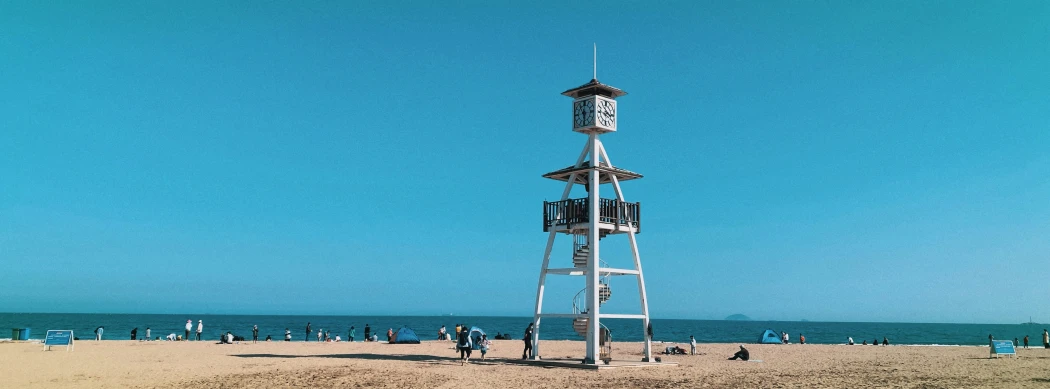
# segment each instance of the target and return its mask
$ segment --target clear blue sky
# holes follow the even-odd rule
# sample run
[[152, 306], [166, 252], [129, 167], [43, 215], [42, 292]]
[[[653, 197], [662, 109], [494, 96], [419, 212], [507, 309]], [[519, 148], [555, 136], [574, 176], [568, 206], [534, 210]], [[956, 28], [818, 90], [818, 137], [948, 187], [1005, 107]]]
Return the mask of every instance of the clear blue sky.
[[[0, 6], [0, 311], [315, 314], [467, 314], [530, 315], [546, 236], [541, 230], [541, 201], [558, 197], [563, 185], [539, 176], [573, 163], [586, 137], [571, 131], [571, 100], [558, 94], [591, 79], [591, 43], [599, 45], [598, 79], [631, 93], [620, 99], [619, 132], [602, 138], [615, 164], [646, 176], [623, 184], [628, 200], [643, 202], [644, 229], [639, 240], [654, 317], [718, 319], [733, 313], [778, 320], [999, 322], [1050, 321], [1050, 26], [1050, 3], [1039, 1], [732, 2], [472, 3], [447, 8], [411, 3], [377, 5], [366, 2], [88, 2], [57, 5], [25, 0]], [[547, 308], [569, 310], [581, 278], [552, 280]], [[627, 278], [615, 280], [609, 311], [637, 312], [634, 282]], [[603, 259], [626, 266], [630, 256], [625, 237], [606, 238]], [[560, 245], [553, 263], [569, 264], [571, 252]]]

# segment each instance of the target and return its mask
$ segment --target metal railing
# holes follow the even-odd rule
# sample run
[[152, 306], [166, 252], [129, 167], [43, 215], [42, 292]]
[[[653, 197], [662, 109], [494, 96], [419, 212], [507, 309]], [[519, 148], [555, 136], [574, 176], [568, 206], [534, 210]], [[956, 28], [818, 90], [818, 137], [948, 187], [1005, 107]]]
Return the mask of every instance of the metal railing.
[[[590, 222], [589, 211], [589, 199], [584, 197], [579, 199], [569, 199], [562, 201], [544, 202], [543, 221], [543, 231], [547, 233], [552, 226], [584, 224]], [[622, 202], [616, 199], [601, 198], [599, 202], [599, 222], [617, 225], [626, 225], [635, 227], [640, 234], [640, 203]]]

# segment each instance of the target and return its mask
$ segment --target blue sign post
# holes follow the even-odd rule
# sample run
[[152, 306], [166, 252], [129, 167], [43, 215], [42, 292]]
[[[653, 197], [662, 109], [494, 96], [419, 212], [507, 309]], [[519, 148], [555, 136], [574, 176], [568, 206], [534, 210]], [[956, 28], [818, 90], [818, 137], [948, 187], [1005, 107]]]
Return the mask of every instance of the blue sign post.
[[70, 351], [74, 345], [74, 338], [72, 330], [48, 330], [45, 339], [44, 344], [45, 350], [50, 350], [50, 346], [66, 346], [67, 351]]
[[990, 358], [994, 355], [997, 359], [999, 355], [1011, 355], [1016, 356], [1015, 346], [1011, 340], [991, 340]]

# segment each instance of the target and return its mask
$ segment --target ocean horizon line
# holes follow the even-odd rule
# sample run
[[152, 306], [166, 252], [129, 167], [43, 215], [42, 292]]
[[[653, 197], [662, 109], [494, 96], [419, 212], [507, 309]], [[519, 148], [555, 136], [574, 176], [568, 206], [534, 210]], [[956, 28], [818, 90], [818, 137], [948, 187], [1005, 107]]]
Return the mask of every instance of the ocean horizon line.
[[[195, 316], [245, 316], [268, 317], [429, 317], [469, 317], [527, 319], [532, 319], [532, 316], [521, 315], [463, 314], [310, 314], [288, 313], [272, 314], [250, 313], [184, 313], [104, 312], [26, 312], [0, 311], [0, 314], [38, 314], [61, 315], [172, 315]], [[712, 321], [723, 322], [739, 322], [744, 323], [753, 322], [814, 323], [852, 324], [936, 324], [959, 325], [1050, 325], [1050, 323], [1032, 322], [958, 322], [936, 321], [883, 321], [819, 320], [801, 319], [797, 320], [759, 319], [752, 318], [747, 320], [664, 317], [650, 315], [652, 320]]]

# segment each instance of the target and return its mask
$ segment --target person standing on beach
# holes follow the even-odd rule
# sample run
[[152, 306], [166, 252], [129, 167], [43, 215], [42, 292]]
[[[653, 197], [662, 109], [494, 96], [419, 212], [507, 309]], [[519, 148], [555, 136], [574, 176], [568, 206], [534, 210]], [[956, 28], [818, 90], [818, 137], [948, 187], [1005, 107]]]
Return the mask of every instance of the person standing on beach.
[[147, 327], [146, 332], [145, 338], [147, 341], [152, 340], [151, 336], [151, 332], [150, 327]]
[[319, 329], [317, 336], [318, 342], [320, 342], [322, 341], [323, 331], [322, 329]]
[[527, 359], [533, 356], [532, 353], [533, 348], [532, 347], [533, 327], [534, 323], [530, 323], [527, 327], [523, 336], [524, 344], [523, 356], [522, 359]]
[[306, 335], [304, 339], [304, 342], [308, 342], [309, 339], [312, 333], [311, 332], [311, 324], [309, 321], [306, 326]]
[[258, 326], [254, 324], [252, 332], [253, 334], [253, 344], [256, 343], [257, 343], [258, 337]]
[[[1050, 333], [1045, 329], [1044, 328], [1043, 337], [1044, 348], [1050, 349]], [[100, 335], [101, 337], [101, 333], [100, 331]]]
[[351, 326], [349, 330], [348, 339], [349, 342], [353, 342], [355, 337], [355, 327], [353, 326]]
[[469, 362], [469, 358], [471, 354], [472, 349], [472, 345], [470, 337], [468, 331], [460, 331], [458, 335], [457, 350], [460, 352], [461, 364], [462, 365]]
[[371, 329], [369, 324], [367, 322], [366, 325], [364, 329], [364, 333], [366, 340], [371, 340], [371, 335], [370, 337], [371, 331]]
[[799, 338], [800, 344], [805, 344], [805, 338], [803, 334], [800, 334]]
[[185, 327], [185, 335], [183, 339], [187, 341], [189, 340], [190, 333], [192, 330], [192, 320], [187, 320]]
[[653, 341], [654, 334], [651, 321], [650, 321], [647, 326], [647, 334], [651, 343], [652, 339]]
[[136, 340], [137, 334], [137, 327], [131, 330], [130, 339], [131, 340]]
[[199, 320], [196, 331], [196, 340], [199, 341], [201, 340], [201, 336], [203, 329], [203, 324], [202, 320]]
[[690, 351], [690, 355], [696, 355], [696, 343], [695, 339], [693, 335], [691, 335], [690, 338], [690, 345], [691, 347]]
[[1023, 339], [1023, 348], [1028, 349], [1029, 347], [1029, 337], [1027, 334]]

